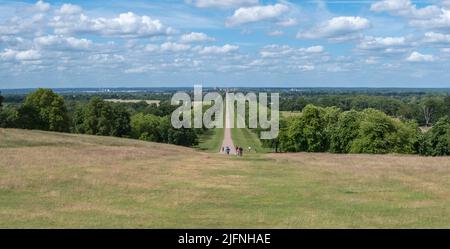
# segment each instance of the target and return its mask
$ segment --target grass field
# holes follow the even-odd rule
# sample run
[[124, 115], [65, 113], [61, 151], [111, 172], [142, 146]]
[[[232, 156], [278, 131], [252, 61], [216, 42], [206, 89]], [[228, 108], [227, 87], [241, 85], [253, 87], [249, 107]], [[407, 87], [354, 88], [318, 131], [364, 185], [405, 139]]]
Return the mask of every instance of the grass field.
[[244, 148], [246, 154], [247, 152], [248, 154], [247, 149], [249, 146], [252, 147], [252, 155], [255, 151], [258, 153], [270, 152], [271, 150], [272, 149], [265, 148], [262, 146], [257, 134], [248, 129], [244, 128], [235, 128], [231, 129], [232, 138], [235, 145]]
[[344, 228], [450, 228], [450, 157], [439, 158], [392, 155], [345, 155], [300, 153], [292, 154], [259, 154], [243, 158], [227, 157], [218, 153], [208, 153], [188, 148], [124, 139], [8, 129], [0, 129], [0, 228]]
[[224, 135], [224, 133], [223, 128], [219, 128], [215, 129], [211, 129], [206, 132], [206, 133], [199, 136], [199, 144], [195, 147], [203, 151], [212, 152], [219, 152], [219, 151], [221, 147]]

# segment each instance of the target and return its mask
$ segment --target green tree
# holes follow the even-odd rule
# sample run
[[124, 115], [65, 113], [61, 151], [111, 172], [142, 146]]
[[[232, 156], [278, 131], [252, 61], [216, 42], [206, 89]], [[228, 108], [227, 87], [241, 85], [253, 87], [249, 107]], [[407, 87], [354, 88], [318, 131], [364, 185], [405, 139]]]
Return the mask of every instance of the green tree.
[[77, 109], [74, 114], [74, 130], [77, 132], [95, 135], [112, 136], [123, 137], [129, 135], [131, 129], [130, 124], [130, 115], [127, 110], [119, 105], [107, 102], [97, 97], [95, 97], [90, 100], [88, 104]]
[[167, 138], [166, 140], [161, 130], [161, 122], [162, 122], [161, 118], [157, 116], [152, 114], [147, 114], [139, 113], [131, 117], [131, 134], [133, 138], [149, 141], [158, 142], [167, 142]]
[[312, 105], [307, 105], [303, 110], [301, 116], [292, 117], [287, 120], [287, 124], [285, 129], [281, 129], [281, 132], [286, 134], [281, 134], [280, 145], [283, 150], [290, 151], [324, 152], [329, 150], [329, 134], [333, 132], [332, 124], [337, 121], [339, 110], [338, 108], [323, 108]]
[[429, 126], [433, 123], [438, 119], [444, 115], [443, 112], [444, 103], [443, 99], [436, 97], [426, 97], [421, 101], [420, 105], [422, 112], [423, 117], [425, 121], [425, 126]]
[[409, 123], [405, 124], [398, 120], [392, 118], [380, 111], [373, 109], [367, 109], [362, 112], [362, 119], [359, 128], [359, 132], [357, 138], [352, 143], [350, 150], [353, 153], [372, 153], [379, 154], [396, 152], [394, 153], [416, 153], [418, 149], [419, 140], [419, 129], [415, 123]]
[[113, 117], [114, 115], [113, 130], [112, 135], [118, 137], [125, 137], [129, 135], [131, 130], [130, 121], [130, 115], [128, 111], [121, 105], [113, 105]]
[[0, 110], [0, 127], [3, 128], [13, 128], [17, 127], [18, 121], [18, 113], [16, 109], [12, 107], [6, 106]]
[[350, 110], [352, 111], [347, 111], [340, 114], [334, 131], [331, 135], [330, 150], [331, 152], [340, 153], [348, 153], [352, 145], [354, 139], [356, 139], [359, 133], [359, 129], [361, 118], [361, 113], [355, 110]]
[[426, 133], [425, 138], [425, 143], [424, 154], [435, 156], [441, 156], [450, 155], [450, 116], [445, 116], [438, 120], [432, 128]]
[[198, 137], [194, 129], [183, 128], [175, 129], [177, 128], [172, 128], [168, 130], [168, 143], [171, 144], [179, 145], [184, 146], [193, 146], [198, 144]]
[[70, 120], [66, 106], [63, 98], [49, 89], [39, 89], [27, 96], [23, 105], [19, 108], [18, 113], [20, 125], [19, 123], [20, 128], [35, 129], [64, 132], [69, 131], [70, 125]]

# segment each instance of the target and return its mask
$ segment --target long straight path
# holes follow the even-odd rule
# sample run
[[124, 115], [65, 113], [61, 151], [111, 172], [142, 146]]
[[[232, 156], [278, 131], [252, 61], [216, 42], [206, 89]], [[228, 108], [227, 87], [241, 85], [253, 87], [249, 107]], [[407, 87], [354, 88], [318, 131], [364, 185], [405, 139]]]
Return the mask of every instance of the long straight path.
[[228, 106], [225, 103], [225, 122], [224, 133], [224, 137], [221, 149], [223, 148], [230, 147], [230, 154], [235, 154], [236, 152], [233, 142], [231, 134], [231, 113]]

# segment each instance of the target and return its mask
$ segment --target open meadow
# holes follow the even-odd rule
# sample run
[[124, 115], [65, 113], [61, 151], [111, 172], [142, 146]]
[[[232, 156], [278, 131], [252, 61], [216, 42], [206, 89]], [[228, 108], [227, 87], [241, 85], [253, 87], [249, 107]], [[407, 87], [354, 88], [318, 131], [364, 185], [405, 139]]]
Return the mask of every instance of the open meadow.
[[117, 138], [10, 129], [0, 129], [0, 228], [7, 228], [450, 228], [450, 157], [424, 157], [401, 155], [348, 155], [304, 153], [268, 154], [252, 154], [239, 158], [177, 146]]

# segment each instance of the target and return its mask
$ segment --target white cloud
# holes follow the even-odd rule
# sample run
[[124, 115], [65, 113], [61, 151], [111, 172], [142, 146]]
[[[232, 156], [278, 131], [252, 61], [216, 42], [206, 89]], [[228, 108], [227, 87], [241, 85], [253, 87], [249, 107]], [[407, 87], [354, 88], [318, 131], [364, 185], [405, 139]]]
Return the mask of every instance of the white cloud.
[[196, 32], [190, 32], [192, 33], [182, 35], [180, 39], [180, 41], [186, 43], [197, 42], [214, 41], [215, 39], [206, 35], [207, 34]]
[[278, 22], [277, 21], [277, 25], [281, 26], [286, 27], [294, 26], [298, 24], [298, 20], [294, 18], [287, 18], [289, 19], [282, 20]]
[[315, 69], [315, 66], [310, 64], [306, 64], [308, 65], [302, 65], [298, 66], [298, 69], [301, 71], [311, 71]]
[[39, 47], [49, 48], [54, 49], [66, 49], [85, 50], [89, 49], [92, 45], [92, 41], [87, 39], [79, 39], [72, 37], [66, 37], [59, 35], [48, 35], [46, 36], [38, 37], [34, 39], [34, 43]]
[[359, 50], [360, 49], [367, 50], [374, 50], [385, 49], [391, 47], [396, 47], [403, 46], [407, 45], [405, 37], [379, 37], [365, 36], [363, 40], [362, 39], [358, 45]]
[[297, 38], [313, 39], [322, 38], [348, 38], [349, 36], [359, 32], [370, 27], [370, 23], [367, 19], [357, 16], [342, 16], [338, 17], [335, 17], [325, 22], [324, 22], [313, 28], [304, 32], [300, 32], [297, 34]]
[[160, 47], [157, 45], [153, 44], [149, 44], [145, 46], [145, 51], [150, 52], [154, 52], [158, 51]]
[[0, 58], [4, 60], [10, 60], [23, 61], [36, 60], [41, 58], [41, 55], [39, 51], [33, 49], [20, 51], [10, 49], [6, 49], [2, 52], [0, 52]]
[[422, 19], [431, 18], [439, 14], [440, 10], [437, 6], [433, 5], [427, 6], [423, 8], [417, 8], [416, 5], [412, 4], [410, 0], [384, 0], [371, 4], [371, 10], [377, 12], [388, 12], [392, 14], [406, 17], [417, 18]]
[[[0, 35], [16, 36], [19, 35], [24, 36], [34, 35], [37, 33], [41, 33], [46, 31], [47, 21], [47, 17], [51, 8], [50, 4], [46, 3], [42, 1], [38, 1], [38, 2], [32, 5], [18, 9], [17, 10], [12, 17], [6, 19], [0, 18], [2, 22], [0, 25]], [[8, 13], [6, 16], [13, 13]]]
[[39, 12], [45, 12], [49, 10], [50, 10], [51, 7], [49, 3], [45, 3], [44, 1], [40, 0], [34, 4], [33, 9]]
[[239, 50], [239, 46], [226, 44], [227, 45], [221, 46], [208, 46], [201, 49], [199, 51], [200, 54], [224, 54]]
[[112, 54], [93, 54], [88, 57], [88, 61], [89, 60], [95, 63], [110, 64], [119, 63], [125, 61], [125, 57], [120, 55]]
[[270, 36], [281, 36], [285, 33], [283, 31], [279, 30], [276, 30], [266, 33]]
[[171, 42], [162, 43], [160, 47], [162, 51], [166, 51], [175, 52], [185, 51], [190, 49], [190, 47], [189, 45], [176, 43]]
[[227, 19], [226, 24], [228, 26], [236, 26], [248, 23], [256, 22], [266, 20], [272, 20], [277, 18], [283, 14], [289, 11], [289, 6], [282, 4], [276, 4], [274, 5], [259, 6], [247, 7], [242, 7], [236, 10], [233, 15]]
[[191, 46], [186, 44], [177, 43], [171, 42], [166, 42], [164, 43], [159, 45], [151, 44], [146, 45], [144, 49], [148, 52], [180, 52], [187, 51], [191, 49]]
[[221, 8], [225, 9], [251, 5], [256, 5], [260, 2], [257, 0], [185, 0], [186, 3], [195, 5], [196, 7], [201, 8]]
[[429, 43], [450, 43], [450, 34], [437, 33], [433, 32], [426, 32], [425, 35], [424, 42]]
[[162, 35], [167, 35], [173, 32], [173, 29], [164, 26], [161, 21], [156, 19], [154, 20], [147, 16], [141, 16], [137, 15], [132, 12], [127, 12], [119, 15], [118, 17], [109, 19], [107, 18], [90, 18], [84, 14], [74, 15], [59, 15], [54, 17], [51, 24], [55, 29], [56, 34], [92, 33], [101, 34], [99, 35], [129, 38], [148, 37]]
[[414, 27], [417, 27], [425, 29], [450, 29], [450, 10], [445, 6], [449, 6], [447, 1], [442, 1], [441, 4], [442, 6], [433, 5], [429, 5], [422, 8], [419, 8], [409, 0], [384, 0], [379, 2], [372, 4], [371, 9], [376, 12], [387, 12], [393, 15], [401, 16], [409, 19], [409, 24]]
[[324, 51], [324, 48], [321, 46], [312, 46], [304, 49], [300, 49], [300, 51], [304, 51], [308, 53], [320, 53]]
[[324, 50], [323, 46], [313, 46], [305, 48], [293, 48], [289, 46], [285, 45], [278, 45], [272, 44], [274, 45], [269, 45], [264, 47], [260, 52], [261, 57], [266, 58], [275, 58], [296, 56], [303, 56], [309, 54], [315, 54], [322, 53]]
[[430, 18], [424, 19], [418, 19], [412, 20], [410, 21], [410, 25], [426, 29], [444, 29], [449, 30], [450, 28], [450, 10], [449, 10], [442, 8], [440, 12], [434, 15], [430, 16]]
[[371, 65], [376, 64], [380, 63], [379, 62], [379, 59], [376, 57], [369, 57], [363, 61], [365, 62], [363, 63]]
[[422, 54], [418, 52], [415, 51], [411, 53], [409, 57], [406, 58], [407, 61], [412, 62], [431, 62], [436, 60], [436, 59], [433, 55], [427, 54]]
[[16, 46], [20, 44], [22, 44], [26, 41], [22, 38], [17, 36], [0, 36], [0, 45], [5, 44], [9, 46]]
[[82, 8], [80, 6], [71, 4], [63, 4], [57, 12], [58, 14], [63, 15], [71, 15], [80, 14], [82, 12]]

